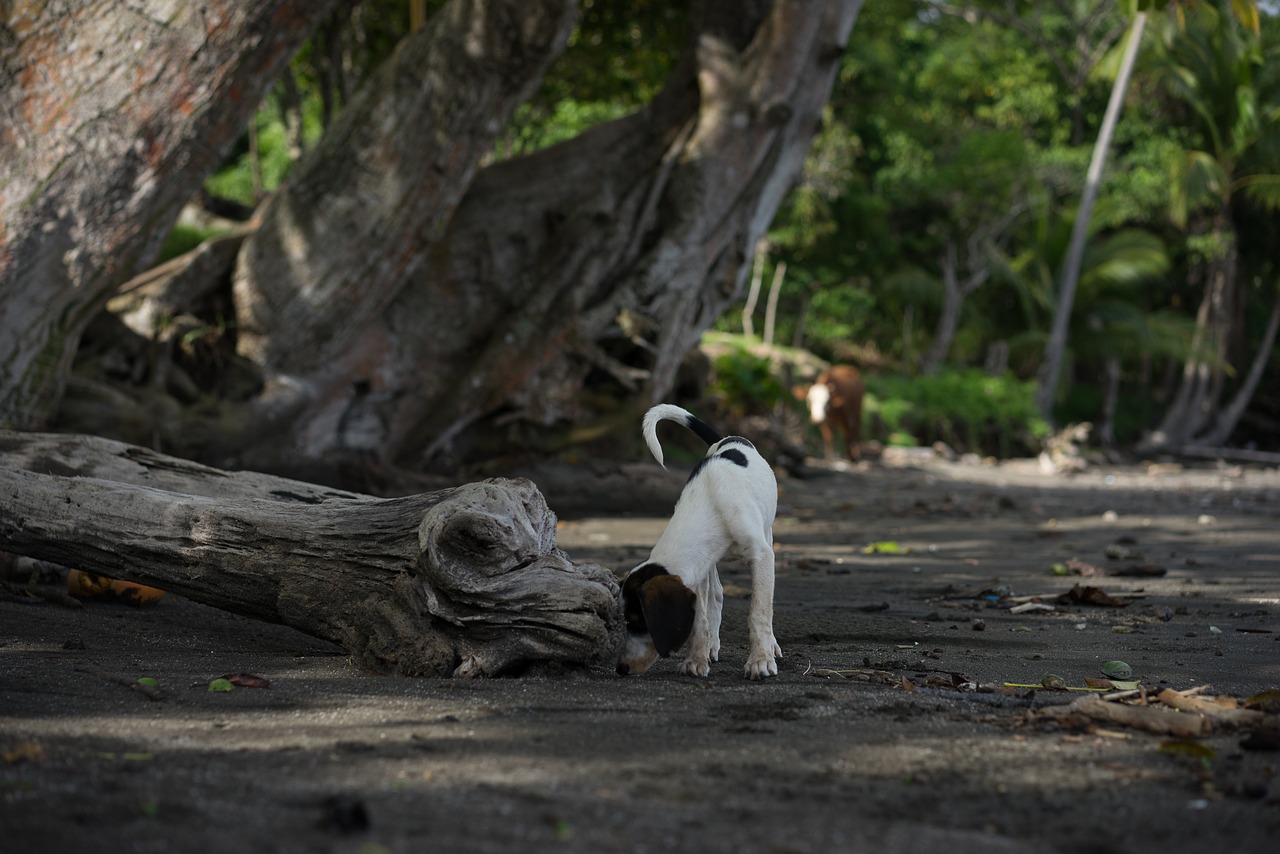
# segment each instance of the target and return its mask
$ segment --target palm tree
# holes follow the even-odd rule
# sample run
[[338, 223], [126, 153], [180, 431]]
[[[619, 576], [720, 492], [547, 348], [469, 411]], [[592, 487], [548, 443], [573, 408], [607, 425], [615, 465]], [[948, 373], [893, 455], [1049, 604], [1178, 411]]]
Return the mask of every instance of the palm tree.
[[[1204, 231], [1195, 241], [1202, 253], [1205, 289], [1197, 314], [1191, 351], [1184, 364], [1180, 385], [1159, 426], [1143, 443], [1143, 450], [1177, 450], [1197, 441], [1225, 442], [1251, 396], [1262, 368], [1252, 372], [1233, 404], [1220, 411], [1219, 404], [1228, 379], [1228, 357], [1243, 329], [1238, 320], [1244, 294], [1237, 277], [1238, 249], [1232, 209], [1238, 204], [1252, 203], [1270, 210], [1280, 209], [1280, 194], [1275, 191], [1280, 169], [1280, 105], [1273, 87], [1258, 86], [1263, 59], [1258, 32], [1224, 11], [1207, 5], [1198, 7], [1191, 26], [1168, 29], [1160, 45], [1163, 74], [1170, 93], [1185, 103], [1198, 123], [1204, 146], [1188, 152], [1176, 166], [1172, 189], [1173, 221], [1186, 229], [1197, 215]], [[1265, 336], [1257, 358], [1266, 359], [1275, 331]], [[1246, 201], [1236, 199], [1243, 190]]]
[[[1050, 421], [1060, 375], [1068, 328], [1091, 216], [1114, 132], [1145, 28], [1148, 9], [1174, 9], [1174, 19], [1180, 28], [1185, 24], [1187, 10], [1197, 8], [1197, 4], [1189, 0], [1138, 0], [1125, 49], [1093, 152], [1069, 250], [1062, 268], [1053, 325], [1046, 345], [1037, 385], [1037, 404], [1045, 418]], [[1259, 15], [1256, 2], [1252, 0], [1218, 0], [1219, 5], [1228, 6], [1241, 25], [1256, 35], [1259, 30]]]
[[[1077, 292], [1063, 339], [1062, 365], [1076, 365], [1076, 373], [1091, 367], [1104, 377], [1104, 394], [1095, 434], [1106, 446], [1114, 443], [1114, 422], [1124, 370], [1151, 363], [1153, 357], [1181, 358], [1185, 356], [1189, 325], [1174, 312], [1151, 312], [1141, 304], [1141, 287], [1164, 276], [1171, 264], [1161, 239], [1140, 228], [1097, 234], [1097, 221], [1092, 219], [1087, 239], [1077, 244], [1074, 226], [1069, 240], [1067, 222], [1045, 214], [1038, 221], [1033, 242], [1009, 263], [1027, 327], [1036, 330], [1053, 309], [1055, 270], [1062, 269], [1068, 252], [1081, 245]], [[1044, 332], [1024, 334], [1016, 343], [1020, 351], [1031, 345], [1043, 346]], [[1083, 221], [1077, 214], [1074, 223]]]
[[1134, 17], [1121, 63], [1093, 151], [1069, 249], [1063, 264], [1056, 309], [1038, 380], [1036, 397], [1037, 405], [1046, 421], [1052, 421], [1052, 410], [1067, 342], [1067, 333], [1079, 278], [1089, 224], [1114, 132], [1145, 28], [1147, 13], [1140, 10]]

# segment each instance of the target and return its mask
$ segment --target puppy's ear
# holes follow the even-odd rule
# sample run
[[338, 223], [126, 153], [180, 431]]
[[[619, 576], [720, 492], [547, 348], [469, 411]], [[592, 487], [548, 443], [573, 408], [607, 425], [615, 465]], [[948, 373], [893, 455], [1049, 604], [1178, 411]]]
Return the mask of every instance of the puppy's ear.
[[640, 600], [651, 639], [658, 654], [664, 658], [684, 644], [691, 634], [697, 596], [678, 578], [670, 574], [655, 577], [644, 584], [641, 590]]

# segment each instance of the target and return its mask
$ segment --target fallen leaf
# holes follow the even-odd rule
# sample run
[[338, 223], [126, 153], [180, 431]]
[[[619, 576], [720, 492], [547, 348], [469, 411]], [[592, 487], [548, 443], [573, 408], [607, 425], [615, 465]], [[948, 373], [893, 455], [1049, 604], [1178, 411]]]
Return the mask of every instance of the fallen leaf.
[[1242, 702], [1244, 707], [1261, 711], [1268, 714], [1275, 714], [1280, 713], [1280, 690], [1270, 689], [1250, 696]]
[[253, 674], [243, 673], [236, 673], [232, 674], [226, 674], [220, 678], [237, 687], [260, 688], [270, 689], [271, 685], [270, 681], [264, 678]]
[[1123, 661], [1115, 660], [1104, 662], [1100, 669], [1103, 675], [1111, 679], [1119, 679], [1124, 680], [1132, 676], [1132, 667]]
[[69, 569], [67, 577], [68, 592], [72, 597], [87, 598], [104, 595], [110, 589], [111, 579], [78, 569]]
[[895, 541], [879, 541], [870, 544], [863, 548], [863, 554], [908, 554], [910, 549], [901, 545]]
[[17, 744], [3, 754], [3, 758], [6, 763], [39, 762], [43, 761], [45, 757], [44, 746], [36, 742], [24, 741]]
[[166, 594], [162, 590], [137, 583], [117, 580], [94, 573], [77, 569], [69, 569], [67, 577], [67, 588], [70, 595], [77, 598], [92, 598], [99, 597], [111, 599], [135, 606], [149, 605], [157, 602]]
[[219, 678], [211, 681], [208, 686], [208, 691], [212, 693], [222, 693], [234, 691], [234, 684], [226, 678]]
[[1200, 761], [1206, 764], [1217, 758], [1216, 752], [1208, 746], [1198, 742], [1181, 739], [1170, 739], [1161, 743], [1158, 749], [1163, 753]]
[[[1101, 567], [1073, 558], [1062, 564], [1054, 564], [1054, 574], [1063, 575], [1073, 575], [1085, 577], [1100, 576], [1145, 577], [1161, 577], [1167, 574], [1167, 569], [1158, 565], [1146, 563], [1140, 564], [1131, 564], [1121, 567]], [[1063, 568], [1062, 572], [1057, 571], [1058, 566]]]
[[1111, 596], [1100, 588], [1092, 586], [1084, 586], [1077, 584], [1070, 590], [1058, 597], [1058, 604], [1083, 604], [1108, 607], [1126, 607], [1129, 603]]

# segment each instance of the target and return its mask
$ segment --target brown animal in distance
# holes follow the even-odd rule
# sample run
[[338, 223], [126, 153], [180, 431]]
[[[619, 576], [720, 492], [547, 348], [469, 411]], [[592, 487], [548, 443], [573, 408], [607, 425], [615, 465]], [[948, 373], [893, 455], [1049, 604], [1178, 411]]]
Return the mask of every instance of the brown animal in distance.
[[811, 421], [819, 427], [823, 438], [825, 459], [833, 458], [833, 433], [837, 428], [843, 436], [845, 455], [851, 460], [859, 460], [860, 450], [864, 385], [859, 370], [851, 365], [836, 365], [821, 372], [805, 395]]

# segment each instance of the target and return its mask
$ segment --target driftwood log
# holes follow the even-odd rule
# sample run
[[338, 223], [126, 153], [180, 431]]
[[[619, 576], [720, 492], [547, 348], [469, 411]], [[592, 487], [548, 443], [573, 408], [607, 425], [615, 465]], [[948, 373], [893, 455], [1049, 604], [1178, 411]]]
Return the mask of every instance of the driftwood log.
[[489, 676], [528, 661], [605, 662], [615, 655], [622, 633], [615, 576], [602, 566], [575, 563], [555, 545], [555, 517], [532, 481], [497, 478], [410, 497], [382, 499], [258, 473], [222, 471], [131, 445], [90, 436], [0, 431], [0, 549], [157, 587], [218, 608], [291, 627], [343, 645], [361, 667], [405, 675]]

